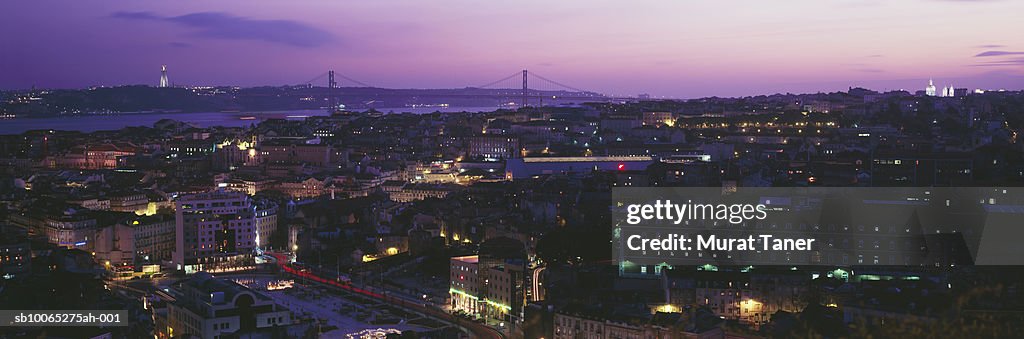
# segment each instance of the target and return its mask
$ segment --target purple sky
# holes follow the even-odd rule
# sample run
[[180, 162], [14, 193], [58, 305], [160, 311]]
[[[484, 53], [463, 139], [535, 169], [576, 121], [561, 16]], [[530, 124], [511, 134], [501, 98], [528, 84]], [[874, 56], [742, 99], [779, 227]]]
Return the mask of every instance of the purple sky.
[[640, 93], [679, 98], [844, 90], [851, 85], [879, 89], [922, 89], [930, 77], [940, 86], [1024, 89], [1024, 1], [1005, 0], [677, 1], [540, 1], [267, 1], [37, 1], [5, 2], [0, 19], [0, 88], [57, 87], [84, 87], [93, 85], [158, 84], [160, 64], [167, 64], [171, 82], [180, 85], [275, 85], [304, 83], [330, 69], [375, 86], [399, 88], [446, 88], [479, 85], [499, 79], [524, 68], [564, 84], [608, 94], [633, 95]]

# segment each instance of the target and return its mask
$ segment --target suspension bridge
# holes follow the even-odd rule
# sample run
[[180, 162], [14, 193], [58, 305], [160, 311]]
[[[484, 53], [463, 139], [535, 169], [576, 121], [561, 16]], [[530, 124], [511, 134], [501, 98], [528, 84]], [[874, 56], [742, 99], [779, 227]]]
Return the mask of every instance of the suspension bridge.
[[358, 96], [365, 97], [368, 91], [376, 91], [378, 97], [392, 95], [411, 95], [410, 91], [415, 91], [415, 97], [427, 100], [441, 97], [458, 100], [491, 99], [496, 100], [503, 105], [524, 107], [531, 106], [543, 106], [546, 100], [549, 104], [569, 102], [597, 102], [608, 101], [612, 98], [599, 93], [570, 86], [524, 69], [494, 81], [474, 86], [467, 86], [463, 88], [422, 90], [394, 89], [376, 86], [368, 82], [361, 81], [332, 70], [323, 73], [303, 83], [311, 88], [320, 90], [323, 95], [339, 100], [348, 97]]

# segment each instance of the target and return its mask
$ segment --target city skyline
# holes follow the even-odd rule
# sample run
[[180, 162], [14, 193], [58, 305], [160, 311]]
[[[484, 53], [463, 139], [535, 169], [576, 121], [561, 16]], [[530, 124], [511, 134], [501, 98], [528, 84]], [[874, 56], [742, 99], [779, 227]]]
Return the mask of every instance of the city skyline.
[[1001, 338], [1024, 330], [1024, 250], [1019, 243], [1024, 213], [1024, 54], [1023, 1], [998, 0], [570, 1], [216, 1], [54, 0], [6, 4], [0, 17], [0, 134], [0, 338], [449, 338], [453, 339], [700, 338]]
[[896, 3], [861, 1], [719, 4], [705, 2], [684, 4], [599, 2], [546, 4], [544, 9], [524, 4], [415, 3], [318, 3], [299, 8], [275, 3], [239, 7], [239, 3], [133, 3], [114, 1], [85, 5], [74, 3], [22, 3], [11, 5], [0, 26], [13, 33], [0, 38], [2, 45], [20, 47], [0, 54], [0, 89], [75, 88], [132, 84], [158, 85], [160, 65], [167, 65], [172, 83], [179, 85], [226, 85], [249, 86], [300, 84], [330, 69], [380, 88], [457, 88], [479, 85], [525, 68], [579, 88], [616, 96], [648, 93], [655, 97], [685, 98], [833, 91], [859, 86], [879, 90], [922, 90], [930, 78], [939, 86], [1013, 90], [1024, 88], [1024, 46], [1014, 45], [1013, 32], [1024, 27], [1015, 17], [1024, 4], [1004, 1], [919, 1]]

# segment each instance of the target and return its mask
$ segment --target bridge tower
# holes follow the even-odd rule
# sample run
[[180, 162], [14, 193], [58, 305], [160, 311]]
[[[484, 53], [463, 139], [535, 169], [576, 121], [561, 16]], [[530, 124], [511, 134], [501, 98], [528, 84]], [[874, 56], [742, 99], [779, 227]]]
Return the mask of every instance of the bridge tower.
[[339, 103], [339, 100], [335, 91], [338, 86], [335, 77], [335, 70], [329, 70], [328, 75], [329, 99], [329, 104], [332, 109], [336, 109]]
[[528, 72], [525, 68], [522, 72], [522, 98], [521, 107], [526, 107], [528, 104]]

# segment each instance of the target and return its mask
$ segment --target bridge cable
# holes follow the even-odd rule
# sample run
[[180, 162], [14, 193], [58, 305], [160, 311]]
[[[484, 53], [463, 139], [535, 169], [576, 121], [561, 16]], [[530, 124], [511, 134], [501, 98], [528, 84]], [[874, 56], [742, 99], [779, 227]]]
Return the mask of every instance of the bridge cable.
[[339, 73], [335, 72], [335, 75], [341, 78], [349, 81], [356, 84], [360, 85], [364, 87], [375, 87], [373, 86], [368, 84], [354, 79]]
[[[478, 86], [475, 87], [477, 88], [486, 88], [518, 77], [519, 77], [523, 76], [521, 72], [516, 72], [516, 73], [501, 79], [484, 85]], [[509, 87], [512, 88], [516, 88], [514, 87]]]
[[563, 89], [568, 89], [579, 92], [591, 92], [589, 91], [583, 90], [578, 88], [566, 85], [549, 79], [537, 74], [533, 72], [530, 72], [529, 75], [533, 77], [536, 77], [540, 79], [550, 83], [565, 88]]
[[305, 82], [302, 83], [306, 84], [311, 84], [319, 80], [328, 75], [329, 72], [325, 72]]

